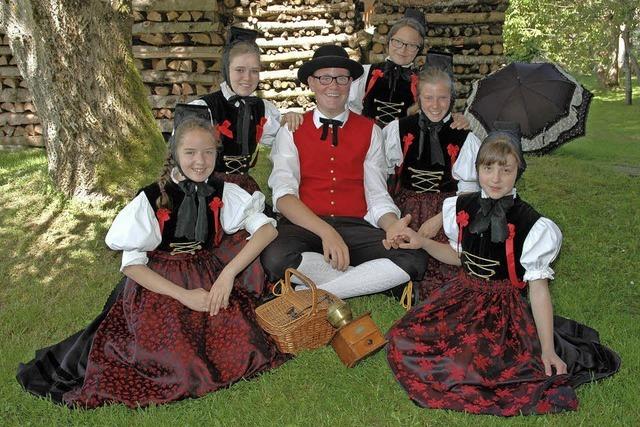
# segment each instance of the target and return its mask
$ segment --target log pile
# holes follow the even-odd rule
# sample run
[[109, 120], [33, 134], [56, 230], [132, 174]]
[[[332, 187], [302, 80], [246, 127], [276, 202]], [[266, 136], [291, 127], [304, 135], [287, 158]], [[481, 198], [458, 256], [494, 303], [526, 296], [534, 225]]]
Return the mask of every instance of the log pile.
[[164, 132], [171, 132], [174, 106], [179, 102], [188, 102], [198, 97], [217, 90], [221, 81], [221, 57], [225, 39], [224, 34], [225, 28], [219, 18], [218, 2], [214, 0], [133, 0], [132, 48], [136, 65], [148, 90], [149, 102], [160, 129]]
[[224, 12], [230, 25], [257, 30], [262, 35], [256, 40], [263, 53], [261, 59], [262, 65], [261, 82], [258, 88], [258, 95], [275, 103], [280, 110], [302, 111], [313, 107], [312, 93], [297, 81], [297, 70], [303, 63], [311, 58], [317, 47], [328, 44], [337, 44], [346, 48], [351, 58], [359, 62], [361, 56], [358, 47], [358, 29], [362, 27], [360, 8], [362, 3], [350, 1], [335, 0], [224, 0]]
[[30, 93], [18, 70], [10, 48], [7, 36], [0, 32], [0, 148], [20, 146], [44, 146], [42, 136], [42, 128]]
[[[370, 23], [375, 29], [367, 60], [371, 63], [384, 62], [386, 36], [395, 22], [402, 18], [405, 9], [409, 7], [417, 9], [424, 13], [427, 21], [427, 35], [424, 46], [440, 51], [445, 51], [453, 54], [454, 71], [457, 92], [456, 109], [462, 109], [471, 91], [472, 82], [500, 68], [505, 62], [502, 31], [508, 0], [437, 0], [428, 2], [417, 0], [376, 0]], [[424, 63], [424, 56], [419, 56], [417, 60], [418, 64]]]

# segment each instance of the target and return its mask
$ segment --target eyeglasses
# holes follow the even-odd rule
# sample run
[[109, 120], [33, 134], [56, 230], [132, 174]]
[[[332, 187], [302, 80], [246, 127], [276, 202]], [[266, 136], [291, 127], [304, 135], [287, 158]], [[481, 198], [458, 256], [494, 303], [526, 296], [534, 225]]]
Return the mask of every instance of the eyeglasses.
[[343, 86], [348, 85], [351, 80], [351, 76], [344, 76], [346, 75], [337, 76], [323, 75], [319, 76], [311, 75], [311, 76], [319, 81], [321, 85], [326, 86], [330, 85], [335, 80], [338, 85]]
[[410, 51], [416, 52], [420, 49], [421, 45], [410, 43], [406, 43], [400, 40], [395, 38], [391, 38], [390, 41], [391, 46], [392, 46], [397, 49], [401, 49], [401, 48], [405, 47]]

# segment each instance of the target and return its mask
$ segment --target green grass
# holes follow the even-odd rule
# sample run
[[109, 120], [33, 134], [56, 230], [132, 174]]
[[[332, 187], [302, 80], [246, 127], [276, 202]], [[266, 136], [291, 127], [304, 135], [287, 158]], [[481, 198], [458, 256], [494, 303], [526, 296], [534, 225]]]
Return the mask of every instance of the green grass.
[[[86, 325], [97, 314], [118, 277], [119, 254], [108, 250], [102, 240], [118, 207], [78, 204], [59, 195], [52, 187], [46, 173], [46, 159], [41, 151], [0, 152], [0, 240], [3, 249], [0, 261], [0, 425], [211, 425], [369, 425], [374, 426], [489, 425], [640, 425], [640, 288], [640, 219], [640, 98], [636, 95], [634, 107], [625, 106], [620, 92], [596, 92], [589, 119], [586, 137], [571, 142], [547, 157], [528, 158], [529, 167], [519, 187], [524, 198], [560, 225], [565, 237], [562, 253], [555, 266], [557, 278], [552, 287], [555, 311], [599, 329], [603, 342], [618, 351], [624, 361], [620, 372], [608, 380], [579, 388], [580, 410], [573, 413], [507, 419], [417, 408], [394, 381], [382, 351], [352, 369], [344, 368], [330, 347], [303, 354], [274, 371], [204, 397], [142, 410], [130, 410], [119, 404], [91, 411], [71, 410], [25, 393], [14, 379], [17, 363], [31, 359], [36, 349], [60, 340]], [[374, 319], [384, 331], [403, 313], [395, 301], [380, 295], [353, 299], [354, 312], [372, 311]], [[257, 179], [265, 189], [268, 158], [263, 152]]]

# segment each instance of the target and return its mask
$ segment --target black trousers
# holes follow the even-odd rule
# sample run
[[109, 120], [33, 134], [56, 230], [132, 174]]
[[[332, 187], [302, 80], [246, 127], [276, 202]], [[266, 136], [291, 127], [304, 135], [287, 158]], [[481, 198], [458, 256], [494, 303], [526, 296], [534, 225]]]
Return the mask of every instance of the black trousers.
[[[387, 236], [384, 230], [374, 227], [363, 219], [351, 217], [321, 217], [340, 234], [349, 249], [350, 265], [355, 266], [371, 260], [383, 258], [389, 259], [407, 273], [414, 281], [422, 279], [426, 270], [428, 254], [421, 250], [397, 249], [386, 250], [381, 241]], [[281, 218], [278, 223], [278, 237], [265, 248], [261, 255], [261, 261], [271, 282], [275, 282], [282, 278], [286, 269], [290, 267], [297, 268], [301, 262], [303, 252], [312, 252], [323, 253], [322, 241], [320, 237], [308, 230], [294, 224], [285, 218]]]

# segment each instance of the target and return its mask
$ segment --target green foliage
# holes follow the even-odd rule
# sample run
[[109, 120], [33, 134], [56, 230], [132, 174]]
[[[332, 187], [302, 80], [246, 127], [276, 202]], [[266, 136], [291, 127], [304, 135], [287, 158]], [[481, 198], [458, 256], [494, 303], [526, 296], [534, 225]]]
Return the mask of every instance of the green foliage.
[[[555, 311], [598, 329], [604, 343], [618, 351], [624, 361], [620, 372], [608, 380], [579, 388], [580, 410], [572, 413], [504, 419], [438, 410], [425, 410], [414, 405], [395, 381], [387, 365], [384, 352], [380, 352], [350, 370], [342, 366], [331, 348], [304, 353], [272, 372], [201, 398], [134, 411], [117, 404], [91, 411], [71, 410], [25, 393], [14, 379], [17, 363], [30, 359], [37, 348], [57, 342], [83, 327], [99, 312], [109, 292], [119, 279], [119, 254], [108, 250], [102, 240], [117, 209], [78, 204], [66, 199], [53, 189], [46, 173], [46, 160], [41, 151], [0, 152], [0, 241], [4, 250], [0, 264], [0, 366], [0, 425], [42, 425], [143, 426], [182, 425], [232, 426], [257, 425], [357, 425], [376, 426], [503, 425], [524, 426], [639, 425], [640, 407], [637, 392], [640, 387], [640, 260], [640, 224], [640, 121], [640, 96], [631, 108], [622, 104], [623, 93], [596, 91], [587, 127], [588, 136], [571, 142], [548, 156], [528, 158], [529, 167], [518, 187], [524, 198], [560, 225], [564, 235], [563, 252], [554, 267], [557, 278], [551, 287]], [[354, 313], [369, 312], [384, 331], [404, 312], [393, 299], [378, 295], [352, 299]], [[262, 152], [258, 180], [263, 185], [269, 163]]]
[[636, 0], [587, 0], [579, 2], [564, 0], [557, 1], [541, 0], [511, 0], [504, 27], [505, 49], [507, 55], [514, 60], [530, 60], [539, 56], [564, 64], [572, 70], [590, 74], [599, 68], [608, 68], [612, 63], [617, 48], [621, 25], [626, 23], [632, 30], [637, 28], [640, 15], [640, 6]]

